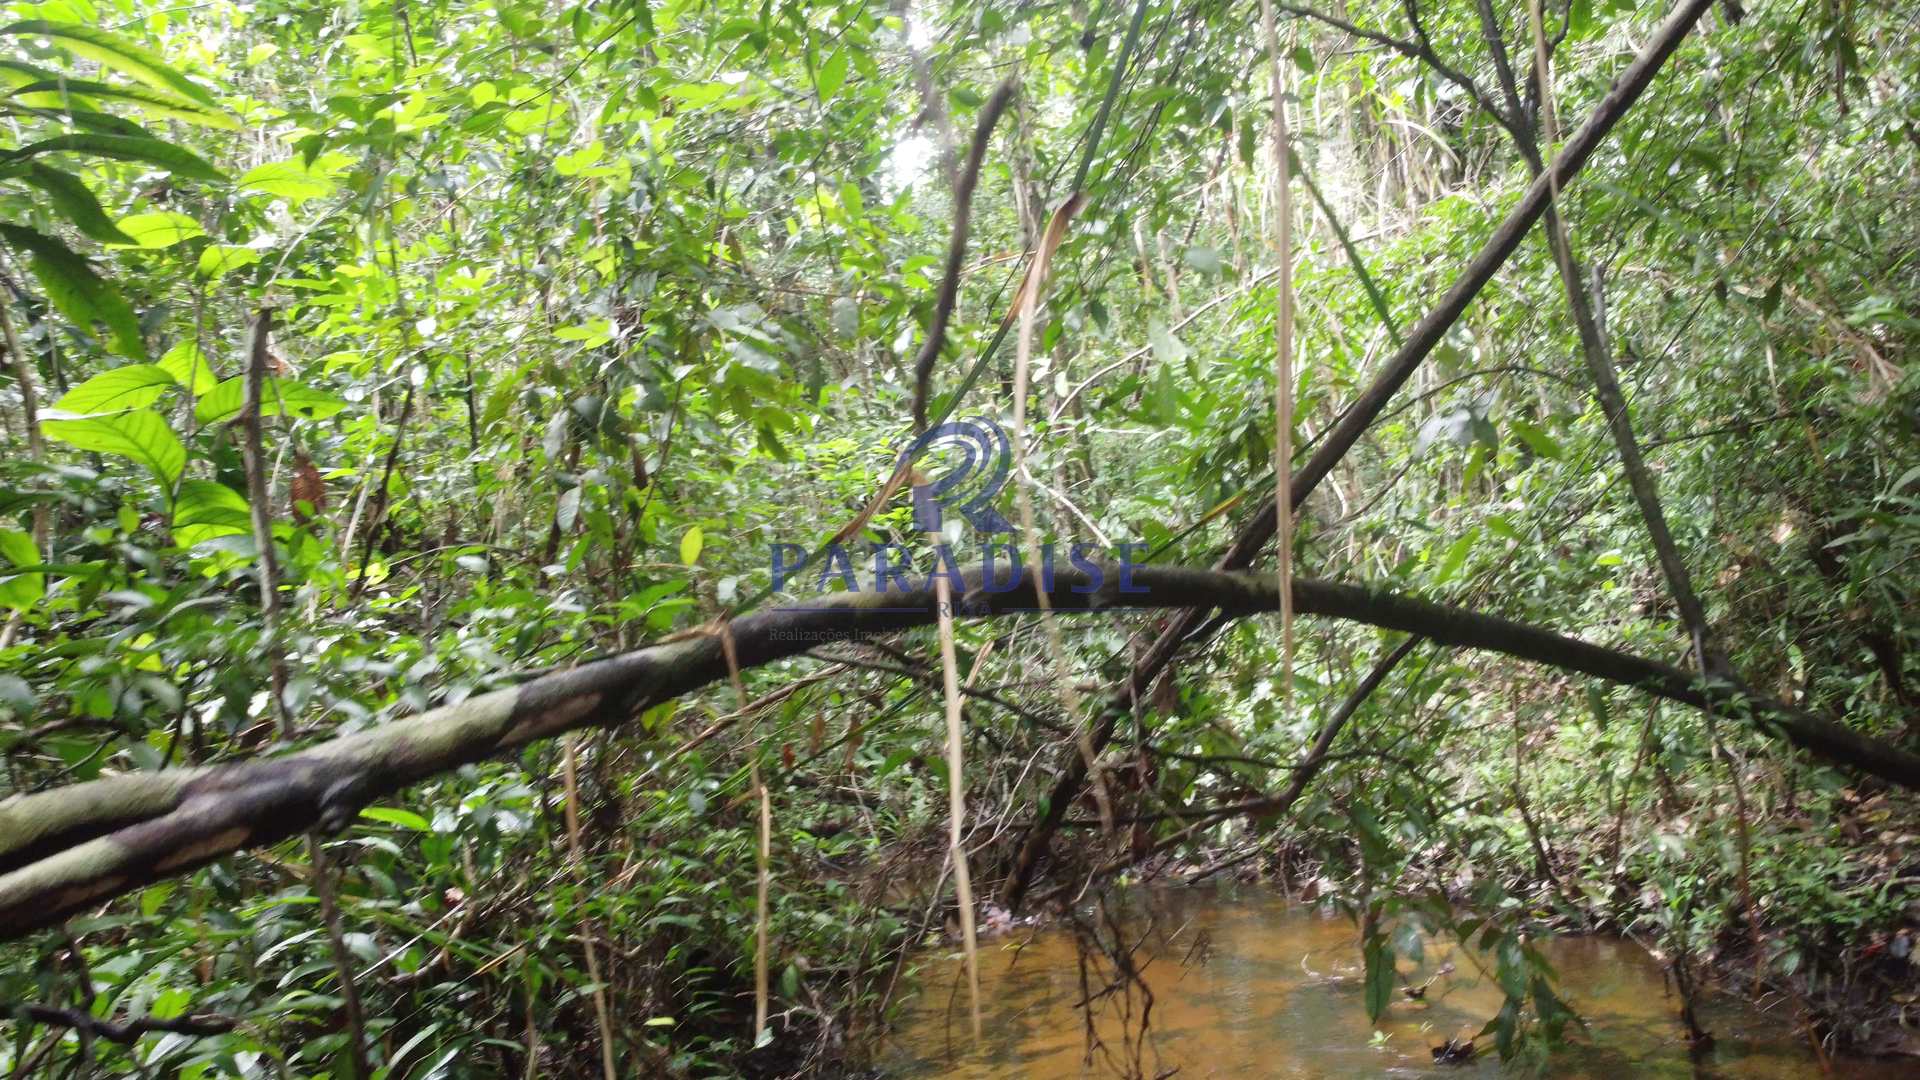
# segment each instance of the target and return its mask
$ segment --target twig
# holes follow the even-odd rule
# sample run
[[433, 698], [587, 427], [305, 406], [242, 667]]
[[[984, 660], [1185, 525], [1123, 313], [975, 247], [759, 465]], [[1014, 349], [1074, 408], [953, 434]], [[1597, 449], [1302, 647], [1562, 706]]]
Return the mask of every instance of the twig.
[[100, 1018], [77, 1009], [38, 1004], [0, 1007], [0, 1011], [12, 1015], [22, 1015], [32, 1022], [69, 1028], [89, 1036], [103, 1038], [121, 1045], [131, 1045], [144, 1035], [155, 1033], [168, 1033], [199, 1037], [222, 1034], [233, 1030], [239, 1022], [236, 1018], [210, 1013], [192, 1014], [169, 1018], [148, 1016], [122, 1021]]
[[934, 365], [945, 343], [947, 328], [956, 303], [970, 229], [971, 205], [987, 146], [997, 122], [1012, 98], [1015, 84], [1010, 78], [999, 85], [982, 109], [968, 156], [953, 195], [954, 219], [944, 275], [937, 294], [933, 316], [924, 342], [914, 364], [915, 388], [912, 408], [915, 434], [926, 431]]

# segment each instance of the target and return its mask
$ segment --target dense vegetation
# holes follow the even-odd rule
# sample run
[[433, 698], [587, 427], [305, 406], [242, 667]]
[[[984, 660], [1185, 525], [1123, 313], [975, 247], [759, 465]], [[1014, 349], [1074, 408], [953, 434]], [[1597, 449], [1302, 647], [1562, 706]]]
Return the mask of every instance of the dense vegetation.
[[[6, 4], [0, 35], [0, 735], [10, 799], [0, 803], [0, 1067], [49, 1075], [796, 1075], [863, 1066], [925, 943], [1070, 906], [1122, 879], [1278, 874], [1352, 911], [1376, 1013], [1421, 933], [1473, 938], [1509, 996], [1488, 1030], [1504, 1055], [1548, 1055], [1570, 1019], [1528, 936], [1587, 928], [1629, 933], [1660, 951], [1686, 1001], [1697, 981], [1768, 993], [1822, 1051], [1910, 1052], [1920, 873], [1920, 365], [1920, 62], [1909, 10], [1842, 0], [1680, 1], [1671, 14], [1614, 0], [1039, 3], [802, 4], [54, 0]], [[944, 418], [997, 423], [1019, 464], [996, 506], [1014, 532], [945, 521], [962, 548], [1057, 543], [1054, 591], [995, 593], [940, 572], [908, 486], [957, 467], [950, 440], [904, 471], [902, 448]], [[911, 561], [910, 593], [873, 595], [873, 545]], [[1147, 589], [1082, 591], [1069, 544]], [[851, 550], [865, 608], [834, 600], [833, 539]], [[1275, 572], [1276, 459], [1293, 503]]]

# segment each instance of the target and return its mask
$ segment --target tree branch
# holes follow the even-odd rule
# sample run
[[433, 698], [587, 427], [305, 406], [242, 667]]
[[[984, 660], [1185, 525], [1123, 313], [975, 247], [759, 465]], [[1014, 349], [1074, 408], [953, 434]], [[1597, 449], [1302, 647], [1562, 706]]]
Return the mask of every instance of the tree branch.
[[[1567, 141], [1548, 174], [1535, 178], [1520, 202], [1494, 231], [1439, 302], [1415, 326], [1366, 391], [1348, 407], [1306, 463], [1292, 477], [1289, 495], [1295, 512], [1383, 412], [1390, 400], [1444, 337], [1548, 207], [1556, 190], [1566, 188], [1616, 123], [1631, 108], [1712, 0], [1682, 0], [1638, 55], [1615, 80], [1582, 127]], [[1085, 767], [1076, 753], [1062, 758], [1059, 775], [1041, 822], [1029, 831], [1002, 893], [1002, 905], [1016, 910], [1059, 821], [1085, 780]], [[1188, 611], [1175, 616], [1146, 651], [1092, 734], [1096, 753], [1110, 740], [1120, 715], [1152, 686], [1199, 620], [1200, 612]], [[1235, 571], [1249, 566], [1274, 535], [1278, 514], [1273, 502], [1266, 502], [1242, 528], [1215, 567]], [[1325, 18], [1306, 9], [1281, 5], [1283, 9], [1309, 17]]]
[[1384, 47], [1425, 64], [1460, 89], [1480, 108], [1511, 133], [1515, 124], [1482, 89], [1472, 77], [1446, 63], [1432, 48], [1418, 19], [1417, 9], [1407, 4], [1419, 40], [1409, 40], [1361, 27], [1342, 18], [1302, 6], [1276, 2], [1275, 8], [1298, 17], [1320, 22], [1371, 43]]
[[[643, 648], [285, 755], [222, 766], [106, 778], [0, 801], [0, 939], [13, 939], [152, 882], [315, 828], [341, 829], [368, 803], [424, 779], [570, 730], [620, 724], [638, 712], [728, 678], [728, 664], [718, 637], [702, 635]], [[1682, 669], [1505, 619], [1359, 586], [1300, 579], [1292, 583], [1298, 611], [1423, 635], [1442, 645], [1484, 649], [1651, 692], [1722, 716], [1749, 715], [1765, 730], [1828, 760], [1906, 787], [1920, 789], [1920, 757], [1855, 732], [1834, 720], [1744, 695], [1729, 683], [1704, 684]], [[1060, 612], [1104, 613], [1133, 608], [1203, 608], [1243, 617], [1278, 607], [1273, 577], [1184, 568], [1108, 566], [1091, 573], [1063, 568], [1054, 573], [1047, 599]], [[729, 626], [742, 670], [798, 655], [824, 641], [861, 639], [933, 624], [935, 591], [923, 590], [839, 594], [812, 604], [749, 614]], [[1032, 611], [1038, 598], [1031, 580], [1005, 592], [987, 592], [979, 567], [963, 572], [962, 616], [1005, 616]], [[105, 828], [96, 806], [114, 807]]]
[[13, 1007], [0, 1006], [0, 1012], [23, 1017], [30, 1022], [68, 1028], [124, 1045], [131, 1045], [144, 1035], [155, 1033], [169, 1033], [200, 1037], [222, 1034], [233, 1030], [238, 1021], [233, 1018], [214, 1014], [198, 1014], [169, 1018], [146, 1016], [122, 1022], [96, 1017], [82, 1010], [41, 1004], [29, 1004]]
[[[1334, 742], [1347, 723], [1393, 671], [1424, 639], [1416, 635], [1407, 637], [1378, 662], [1324, 723], [1315, 740], [1296, 766], [1288, 786], [1279, 794], [1206, 809], [1196, 815], [1185, 828], [1160, 840], [1139, 855], [1129, 852], [1099, 867], [1088, 877], [1079, 894], [1083, 896], [1086, 886], [1179, 845], [1204, 828], [1230, 817], [1256, 815], [1277, 815], [1286, 813], [1305, 791], [1327, 760]], [[1062, 885], [1042, 900], [1051, 900], [1061, 896], [1072, 886]]]

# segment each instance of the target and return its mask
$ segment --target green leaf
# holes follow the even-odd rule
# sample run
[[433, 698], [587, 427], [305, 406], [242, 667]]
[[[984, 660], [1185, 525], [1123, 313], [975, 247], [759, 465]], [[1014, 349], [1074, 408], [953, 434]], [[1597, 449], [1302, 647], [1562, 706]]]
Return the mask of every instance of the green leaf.
[[1393, 951], [1382, 936], [1375, 935], [1367, 941], [1364, 950], [1366, 970], [1365, 1005], [1369, 1018], [1377, 1020], [1384, 1014], [1391, 1001], [1397, 974]]
[[106, 243], [131, 243], [132, 239], [116, 227], [90, 189], [77, 177], [37, 162], [31, 162], [16, 178], [44, 192], [56, 211], [90, 238]]
[[125, 136], [153, 140], [154, 136], [140, 125], [130, 120], [106, 113], [73, 107], [64, 111], [64, 118], [77, 129], [105, 134]]
[[57, 73], [17, 60], [0, 59], [0, 83], [15, 88], [25, 86], [35, 82], [40, 82], [58, 78]]
[[[322, 420], [345, 409], [345, 401], [323, 391], [282, 379], [266, 378], [262, 388], [261, 414], [263, 418], [283, 415]], [[211, 424], [226, 422], [239, 416], [245, 404], [245, 376], [235, 376], [217, 384], [203, 396], [195, 408], [195, 418], [200, 424]]]
[[1497, 1051], [1503, 1060], [1511, 1057], [1515, 1046], [1515, 1038], [1518, 1033], [1520, 1001], [1509, 997], [1495, 1017], [1489, 1020], [1475, 1037], [1480, 1038], [1490, 1033], [1494, 1034]]
[[822, 65], [817, 74], [817, 84], [820, 100], [824, 102], [832, 99], [845, 82], [848, 73], [849, 59], [847, 49], [841, 48], [833, 53]]
[[13, 92], [13, 96], [24, 99], [30, 95], [46, 98], [44, 105], [39, 101], [27, 102], [37, 107], [67, 108], [74, 96], [115, 99], [128, 102], [147, 114], [202, 126], [230, 130], [241, 130], [239, 121], [227, 113], [205, 107], [191, 100], [158, 90], [123, 87], [82, 79], [55, 78], [42, 80], [22, 86]]
[[1392, 860], [1392, 850], [1373, 810], [1364, 805], [1354, 804], [1349, 810], [1349, 820], [1359, 840], [1363, 857], [1368, 864], [1381, 867]]
[[169, 374], [176, 383], [191, 390], [196, 397], [205, 395], [217, 385], [218, 380], [197, 343], [191, 339], [184, 339], [173, 346], [160, 359], [158, 366]]
[[1434, 584], [1438, 585], [1448, 580], [1458, 572], [1468, 557], [1480, 532], [1479, 526], [1475, 526], [1453, 542], [1448, 548], [1435, 575]]
[[252, 528], [248, 505], [242, 496], [227, 486], [208, 480], [189, 479], [183, 482], [173, 511], [172, 528], [175, 545], [188, 550], [206, 541], [223, 537], [251, 534]]
[[109, 244], [115, 247], [135, 247], [145, 249], [162, 249], [192, 238], [206, 235], [204, 229], [192, 218], [179, 212], [161, 211], [130, 215], [119, 220], [116, 227], [132, 240], [131, 244]]
[[[164, 883], [151, 886], [141, 891], [139, 905], [142, 915], [150, 917], [159, 911], [178, 886], [173, 883]], [[179, 1002], [178, 1011], [163, 1012], [158, 997], [149, 1009], [151, 1015], [164, 1017], [182, 1015], [193, 1000], [190, 992]]]
[[605, 147], [601, 141], [595, 140], [578, 150], [560, 155], [554, 159], [553, 166], [556, 174], [565, 177], [575, 176], [598, 163], [604, 157]]
[[663, 95], [676, 99], [685, 108], [696, 109], [718, 102], [732, 92], [733, 87], [723, 81], [703, 84], [682, 83], [672, 85], [663, 90]]
[[373, 821], [394, 825], [419, 832], [431, 832], [431, 824], [425, 817], [413, 812], [397, 808], [370, 806], [360, 810], [360, 816]]
[[57, 136], [32, 143], [8, 154], [7, 161], [23, 161], [42, 154], [57, 152], [83, 153], [111, 159], [158, 165], [176, 176], [213, 181], [225, 180], [225, 176], [202, 159], [181, 147], [148, 136], [102, 133], [76, 133]]
[[1591, 36], [1595, 29], [1594, 7], [1593, 0], [1570, 0], [1567, 18], [1569, 33], [1574, 40], [1583, 40]]
[[1590, 710], [1595, 720], [1596, 726], [1603, 732], [1609, 727], [1610, 715], [1605, 691], [1598, 684], [1590, 683], [1585, 687]]
[[31, 268], [44, 287], [49, 299], [60, 312], [80, 327], [89, 329], [95, 320], [106, 323], [114, 333], [116, 351], [138, 358], [145, 358], [145, 348], [138, 321], [133, 310], [111, 285], [94, 272], [90, 263], [57, 240], [20, 226], [0, 224], [0, 234], [13, 246], [32, 253]]
[[604, 318], [596, 318], [582, 325], [563, 327], [554, 332], [554, 336], [557, 340], [581, 342], [583, 348], [590, 349], [599, 347], [613, 340], [615, 331], [611, 321]]
[[136, 364], [108, 370], [87, 379], [54, 402], [51, 408], [72, 418], [121, 412], [148, 406], [177, 384], [174, 375], [160, 365]]
[[310, 163], [298, 158], [263, 164], [247, 171], [236, 182], [241, 189], [287, 200], [290, 205], [296, 207], [311, 199], [324, 197], [336, 190], [338, 177], [351, 162], [345, 154], [331, 153], [322, 155]]
[[214, 280], [230, 271], [258, 263], [261, 258], [259, 252], [249, 247], [232, 245], [211, 245], [201, 252], [196, 271], [203, 278]]
[[702, 528], [696, 525], [692, 527], [683, 535], [679, 548], [680, 554], [683, 564], [691, 566], [696, 564], [702, 552], [704, 544], [704, 533]]
[[[41, 573], [0, 575], [0, 607], [18, 611], [33, 606], [45, 593], [45, 575]], [[13, 567], [40, 565], [43, 561], [30, 536], [25, 532], [15, 529], [0, 529], [0, 558]]]
[[42, 421], [42, 428], [46, 436], [81, 449], [131, 458], [141, 463], [169, 488], [180, 476], [186, 464], [186, 450], [159, 413], [143, 410], [105, 417]]
[[1145, 415], [1158, 425], [1166, 426], [1178, 423], [1181, 417], [1182, 396], [1169, 366], [1162, 365], [1142, 395], [1141, 404]]
[[1475, 415], [1471, 418], [1468, 428], [1471, 439], [1481, 444], [1489, 451], [1495, 451], [1498, 447], [1498, 436], [1496, 427], [1484, 416]]
[[1148, 338], [1155, 358], [1163, 364], [1178, 363], [1186, 359], [1190, 352], [1189, 348], [1159, 319], [1150, 319], [1148, 326]]
[[153, 51], [106, 31], [94, 27], [41, 20], [24, 20], [0, 29], [0, 35], [35, 35], [51, 38], [68, 51], [122, 73], [155, 88], [174, 91], [205, 106], [212, 107], [215, 101], [208, 92], [169, 66]]
[[1569, 1021], [1578, 1021], [1578, 1016], [1553, 990], [1546, 977], [1536, 974], [1530, 984], [1535, 1014], [1547, 1030], [1550, 1038], [1558, 1039]]
[[1565, 456], [1564, 450], [1554, 439], [1539, 428], [1523, 420], [1513, 419], [1508, 422], [1509, 426], [1532, 451], [1539, 456], [1561, 461]]

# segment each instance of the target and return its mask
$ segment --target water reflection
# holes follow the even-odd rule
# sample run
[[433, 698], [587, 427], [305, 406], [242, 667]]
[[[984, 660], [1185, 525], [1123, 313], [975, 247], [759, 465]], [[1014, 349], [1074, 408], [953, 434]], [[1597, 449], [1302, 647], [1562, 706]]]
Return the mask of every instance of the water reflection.
[[[1465, 1066], [1436, 1066], [1431, 1051], [1454, 1035], [1470, 1037], [1498, 1010], [1502, 997], [1474, 961], [1445, 944], [1430, 942], [1418, 967], [1402, 959], [1402, 973], [1415, 985], [1448, 966], [1419, 1002], [1397, 997], [1378, 1026], [1367, 1021], [1356, 929], [1345, 917], [1293, 904], [1266, 890], [1166, 892], [1139, 898], [1126, 923], [1135, 941], [1147, 931], [1149, 914], [1157, 930], [1136, 953], [1152, 1001], [1150, 1011], [1141, 993], [1104, 997], [1096, 1029], [1106, 1049], [1088, 1066], [1080, 962], [1070, 930], [1018, 931], [982, 946], [983, 1038], [976, 1047], [968, 1033], [966, 992], [957, 956], [933, 957], [922, 970], [921, 994], [910, 1006], [882, 1058], [888, 1076], [1048, 1080], [1111, 1075], [1127, 1056], [1117, 1012], [1128, 1011], [1132, 1032], [1144, 1010], [1152, 1022], [1140, 1056], [1145, 1076], [1212, 1077], [1340, 1078], [1362, 1076], [1492, 1077], [1503, 1071], [1490, 1051]], [[1703, 1003], [1703, 1020], [1718, 1041], [1699, 1062], [1690, 1061], [1673, 1020], [1674, 1010], [1657, 963], [1636, 945], [1608, 938], [1564, 938], [1540, 945], [1560, 975], [1559, 990], [1588, 1024], [1550, 1064], [1550, 1075], [1577, 1080], [1653, 1077], [1711, 1077], [1729, 1080], [1784, 1080], [1822, 1075], [1806, 1044], [1794, 1036], [1788, 1013], [1767, 1014], [1733, 998]], [[1852, 1080], [1915, 1076], [1910, 1063], [1840, 1063], [1833, 1075]]]

